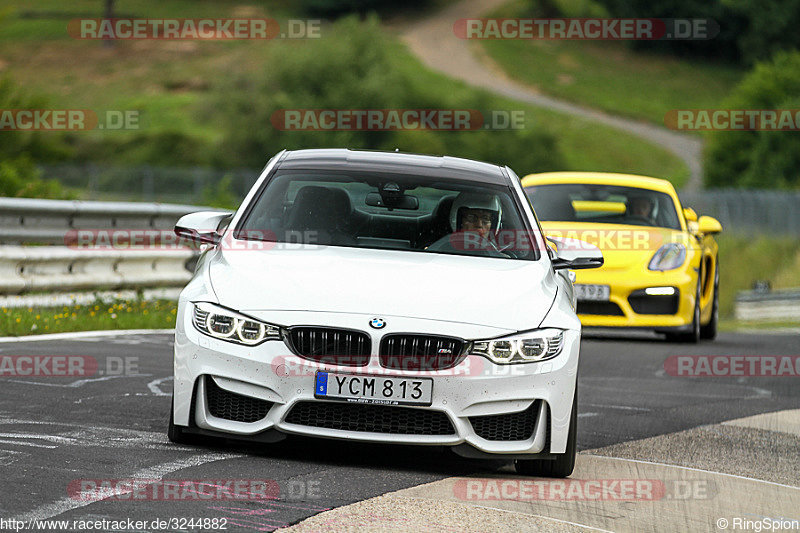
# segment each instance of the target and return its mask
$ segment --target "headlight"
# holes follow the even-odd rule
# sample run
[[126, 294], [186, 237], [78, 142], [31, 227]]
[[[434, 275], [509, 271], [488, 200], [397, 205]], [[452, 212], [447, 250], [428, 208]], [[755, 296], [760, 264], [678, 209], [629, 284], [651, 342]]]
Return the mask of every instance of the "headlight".
[[209, 336], [236, 343], [248, 345], [255, 345], [267, 340], [278, 340], [282, 339], [280, 327], [262, 322], [210, 303], [205, 302], [193, 303], [193, 323], [196, 329]]
[[648, 270], [659, 271], [664, 271], [676, 269], [682, 265], [686, 258], [686, 249], [685, 245], [676, 243], [669, 243], [661, 246], [656, 252], [652, 258], [648, 266]]
[[511, 364], [535, 362], [550, 359], [557, 356], [562, 350], [564, 334], [563, 330], [553, 329], [543, 329], [515, 335], [498, 339], [473, 341], [470, 354], [483, 356], [498, 364]]

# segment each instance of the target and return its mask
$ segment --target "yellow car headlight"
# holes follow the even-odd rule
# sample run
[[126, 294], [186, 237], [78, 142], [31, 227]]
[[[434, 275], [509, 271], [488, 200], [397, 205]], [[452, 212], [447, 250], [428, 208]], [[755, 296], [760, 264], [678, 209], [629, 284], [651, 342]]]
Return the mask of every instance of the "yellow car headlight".
[[683, 264], [686, 258], [686, 246], [678, 243], [669, 243], [663, 245], [656, 251], [648, 265], [648, 269], [654, 271], [666, 271], [678, 268]]

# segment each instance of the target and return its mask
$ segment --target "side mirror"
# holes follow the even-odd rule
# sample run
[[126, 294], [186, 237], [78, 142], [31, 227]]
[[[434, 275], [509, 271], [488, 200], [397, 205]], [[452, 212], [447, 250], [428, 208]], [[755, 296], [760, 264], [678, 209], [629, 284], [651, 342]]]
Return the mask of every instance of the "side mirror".
[[554, 269], [585, 269], [601, 267], [605, 262], [601, 250], [597, 247], [584, 241], [576, 239], [559, 237], [547, 237], [547, 240], [551, 242], [555, 247], [556, 251], [552, 263]]
[[229, 222], [233, 214], [229, 212], [207, 211], [186, 214], [179, 219], [175, 226], [174, 231], [177, 236], [190, 240], [199, 244], [210, 244], [215, 245], [220, 241], [221, 237], [218, 230], [223, 223]]
[[722, 231], [722, 227], [719, 221], [713, 217], [707, 216], [701, 216], [698, 221], [698, 232], [706, 235], [719, 233]]
[[683, 211], [687, 226], [688, 231], [696, 236], [699, 233], [698, 228], [698, 217], [694, 209], [690, 208], [684, 208]]

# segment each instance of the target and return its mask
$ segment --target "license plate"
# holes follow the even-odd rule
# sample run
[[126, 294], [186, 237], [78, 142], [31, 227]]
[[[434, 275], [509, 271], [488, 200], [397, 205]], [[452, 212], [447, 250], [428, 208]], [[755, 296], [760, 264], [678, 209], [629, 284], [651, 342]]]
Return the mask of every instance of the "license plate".
[[581, 284], [575, 284], [574, 289], [577, 300], [602, 301], [608, 301], [610, 294], [610, 287], [607, 285]]
[[344, 401], [358, 403], [396, 405], [431, 405], [433, 381], [431, 378], [406, 378], [350, 374], [343, 374], [328, 372], [317, 372], [315, 378], [315, 398]]

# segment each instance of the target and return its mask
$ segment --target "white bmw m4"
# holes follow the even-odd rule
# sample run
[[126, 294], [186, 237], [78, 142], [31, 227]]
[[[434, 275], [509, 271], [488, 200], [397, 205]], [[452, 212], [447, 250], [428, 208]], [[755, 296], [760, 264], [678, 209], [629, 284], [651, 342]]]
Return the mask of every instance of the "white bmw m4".
[[510, 168], [458, 158], [395, 153], [326, 149], [281, 152], [271, 159], [236, 213], [205, 212], [186, 215], [176, 224], [176, 234], [205, 245], [192, 279], [179, 298], [174, 349], [174, 391], [168, 437], [175, 442], [189, 442], [201, 435], [275, 442], [291, 435], [385, 443], [445, 446], [466, 457], [513, 460], [520, 474], [566, 477], [572, 473], [576, 453], [577, 381], [581, 326], [575, 312], [569, 269], [600, 267], [603, 261], [599, 249], [562, 240], [547, 244], [518, 178]]

